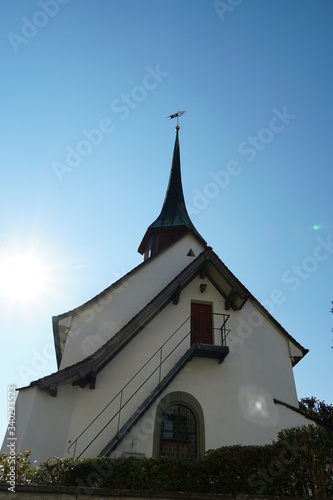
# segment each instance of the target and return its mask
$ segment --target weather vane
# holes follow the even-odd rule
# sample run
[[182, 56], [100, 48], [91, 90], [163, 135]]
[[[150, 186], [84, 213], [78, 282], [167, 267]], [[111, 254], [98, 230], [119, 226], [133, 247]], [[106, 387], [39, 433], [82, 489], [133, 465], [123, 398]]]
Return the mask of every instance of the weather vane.
[[185, 110], [181, 110], [174, 114], [168, 116], [167, 118], [168, 118], [172, 119], [177, 118], [177, 127], [179, 127], [179, 117], [183, 115], [186, 111]]

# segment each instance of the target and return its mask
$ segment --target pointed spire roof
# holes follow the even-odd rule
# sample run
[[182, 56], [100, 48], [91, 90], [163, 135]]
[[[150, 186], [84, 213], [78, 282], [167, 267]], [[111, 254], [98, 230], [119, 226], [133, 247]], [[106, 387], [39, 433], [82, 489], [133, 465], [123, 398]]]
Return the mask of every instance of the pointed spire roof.
[[152, 235], [158, 233], [175, 233], [175, 238], [180, 234], [186, 232], [192, 232], [206, 247], [206, 242], [198, 232], [192, 222], [189, 216], [186, 208], [181, 179], [180, 155], [179, 140], [179, 131], [180, 127], [176, 125], [176, 135], [172, 163], [169, 181], [162, 209], [160, 214], [157, 218], [148, 228], [139, 248], [140, 253], [144, 252]]

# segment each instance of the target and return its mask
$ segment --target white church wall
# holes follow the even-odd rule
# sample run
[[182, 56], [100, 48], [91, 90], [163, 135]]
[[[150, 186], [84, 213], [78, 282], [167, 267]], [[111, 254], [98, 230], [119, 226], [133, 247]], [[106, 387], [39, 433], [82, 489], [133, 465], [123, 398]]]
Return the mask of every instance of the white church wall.
[[277, 409], [279, 416], [279, 427], [278, 431], [292, 427], [296, 427], [312, 425], [317, 426], [317, 424], [313, 421], [294, 411], [289, 408], [279, 404], [276, 404]]
[[247, 380], [249, 384], [254, 384], [259, 386], [264, 382], [265, 386], [272, 392], [273, 397], [280, 399], [292, 405], [297, 405], [298, 403], [289, 349], [289, 341], [273, 325], [270, 321], [263, 316], [250, 299], [245, 305], [242, 310], [231, 316], [230, 321], [231, 333], [229, 337], [230, 355], [226, 360], [227, 366], [232, 360], [231, 372], [238, 371], [232, 374], [243, 380]]
[[[32, 388], [25, 391], [21, 391], [17, 396], [15, 406], [15, 436], [17, 440], [15, 444], [15, 449], [16, 453], [23, 451], [30, 450], [30, 448], [24, 447], [24, 439], [26, 435], [27, 430], [31, 424], [31, 421], [34, 420], [34, 407], [36, 395], [36, 388]], [[2, 446], [1, 451], [8, 453], [8, 447], [7, 449], [8, 442], [7, 438], [10, 437], [7, 430]]]
[[156, 410], [159, 402], [165, 395], [177, 392], [189, 392], [195, 397], [202, 407], [204, 415], [205, 437], [205, 451], [224, 446], [229, 446], [237, 444], [246, 445], [262, 445], [271, 443], [276, 440], [279, 431], [286, 428], [308, 425], [313, 423], [301, 415], [280, 405], [274, 403], [271, 393], [262, 386], [252, 386], [232, 384], [225, 373], [224, 367], [219, 368], [215, 360], [194, 358], [171, 383], [154, 404], [139, 421], [111, 455], [120, 456], [125, 453], [137, 453], [152, 457]]
[[286, 428], [308, 425], [313, 423], [301, 415], [273, 402], [271, 393], [262, 386], [252, 386], [232, 384], [225, 373], [227, 371], [223, 365], [218, 365], [216, 360], [198, 358], [194, 358], [171, 383], [154, 404], [143, 416], [112, 454], [112, 456], [134, 453], [152, 457], [156, 410], [159, 401], [168, 394], [179, 392], [190, 392], [197, 400], [203, 409], [204, 417], [205, 451], [224, 446], [229, 446], [237, 444], [246, 445], [262, 445], [271, 443], [276, 440], [279, 431]]
[[[297, 398], [288, 347], [288, 342], [273, 326], [266, 318], [257, 319], [258, 326], [247, 336], [243, 335], [242, 342], [233, 342], [231, 351], [222, 364], [210, 359], [194, 359], [185, 366], [166, 391], [176, 390], [190, 392], [202, 405], [207, 420], [206, 443], [208, 448], [230, 444], [263, 444], [269, 442], [276, 437], [279, 416], [272, 398], [276, 398], [297, 406]], [[125, 348], [98, 376], [95, 390], [86, 389], [77, 391], [76, 402], [70, 433], [71, 439], [75, 438], [79, 433], [99, 412], [120, 390], [172, 333], [190, 316], [191, 300], [212, 303], [214, 313], [230, 313], [230, 318], [227, 324], [231, 329], [230, 337], [252, 317], [252, 325], [256, 316], [261, 314], [250, 302], [240, 311], [225, 311], [223, 299], [209, 281], [205, 294], [201, 294], [199, 288], [202, 279], [196, 278], [182, 291], [178, 305], [171, 303], [142, 331]], [[120, 394], [116, 400], [86, 433], [77, 448], [78, 452], [95, 436], [117, 410], [120, 403]], [[158, 383], [158, 370], [140, 392], [132, 399], [130, 404], [122, 411], [120, 427]], [[158, 365], [160, 354], [156, 354], [143, 371], [138, 374], [122, 396], [124, 403]], [[115, 419], [86, 452], [86, 456], [99, 453], [117, 430], [117, 419]], [[178, 349], [177, 354], [171, 356], [162, 369], [162, 378], [190, 345], [189, 335]], [[190, 321], [187, 321], [169, 344], [173, 346], [190, 331]], [[144, 444], [145, 454], [152, 444], [147, 437]], [[126, 452], [132, 450], [132, 439], [130, 434]], [[171, 350], [167, 344], [163, 349], [165, 357]], [[138, 443], [139, 453], [143, 443]], [[82, 411], [89, 406], [88, 412]]]
[[148, 261], [119, 286], [77, 314], [73, 315], [61, 364], [60, 369], [67, 367], [85, 358], [94, 352], [107, 341], [151, 300], [176, 276], [188, 265], [193, 261], [193, 257], [186, 256], [191, 247], [196, 257], [203, 251], [203, 247], [189, 234], [182, 238], [175, 244], [168, 248], [157, 258]]
[[70, 395], [71, 391], [71, 386], [63, 386], [60, 390], [61, 397], [51, 397], [48, 392], [42, 391], [35, 386], [20, 391], [17, 398], [16, 405], [16, 452], [19, 453], [27, 450], [31, 451], [31, 459], [33, 463], [36, 460], [43, 461], [56, 456], [63, 456], [63, 451], [66, 443], [67, 431], [69, 425], [69, 421], [73, 410], [73, 400]]

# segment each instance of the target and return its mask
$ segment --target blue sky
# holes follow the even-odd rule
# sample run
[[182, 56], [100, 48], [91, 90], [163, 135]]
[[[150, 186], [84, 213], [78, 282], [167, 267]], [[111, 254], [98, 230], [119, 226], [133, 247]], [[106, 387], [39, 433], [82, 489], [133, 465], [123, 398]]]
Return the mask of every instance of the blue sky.
[[169, 176], [176, 124], [165, 117], [181, 108], [188, 111], [181, 120], [180, 143], [184, 194], [193, 223], [215, 252], [251, 292], [296, 339], [311, 351], [294, 370], [299, 397], [312, 396], [333, 404], [331, 384], [333, 316], [329, 312], [333, 295], [332, 282], [333, 256], [332, 197], [333, 33], [333, 5], [331, 1], [287, 0], [163, 1], [135, 0], [2, 0], [0, 22], [2, 72], [0, 97], [2, 121], [0, 162], [1, 167], [0, 266], [11, 256], [31, 255], [46, 270], [43, 292], [24, 300], [0, 282], [0, 329], [3, 355], [0, 400], [0, 431], [5, 431], [8, 385], [22, 386], [55, 370], [51, 317], [85, 302], [142, 261], [137, 249], [147, 227], [160, 213]]

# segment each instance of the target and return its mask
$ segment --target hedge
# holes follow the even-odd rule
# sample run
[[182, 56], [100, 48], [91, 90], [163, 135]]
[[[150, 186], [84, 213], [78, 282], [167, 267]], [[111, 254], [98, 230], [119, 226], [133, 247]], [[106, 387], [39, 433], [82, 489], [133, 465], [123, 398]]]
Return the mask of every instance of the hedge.
[[[198, 460], [171, 459], [165, 458], [111, 458], [103, 457], [79, 460], [58, 458], [42, 463], [39, 467], [33, 467], [30, 462], [30, 451], [16, 456], [16, 484], [75, 486], [88, 493], [92, 487], [159, 492], [180, 492], [233, 494], [297, 496], [308, 498], [333, 498], [333, 432], [320, 427], [308, 426], [281, 431], [276, 442], [265, 446], [231, 446], [208, 451], [204, 457]], [[10, 469], [10, 457], [4, 453], [0, 459], [0, 482], [8, 482]]]

